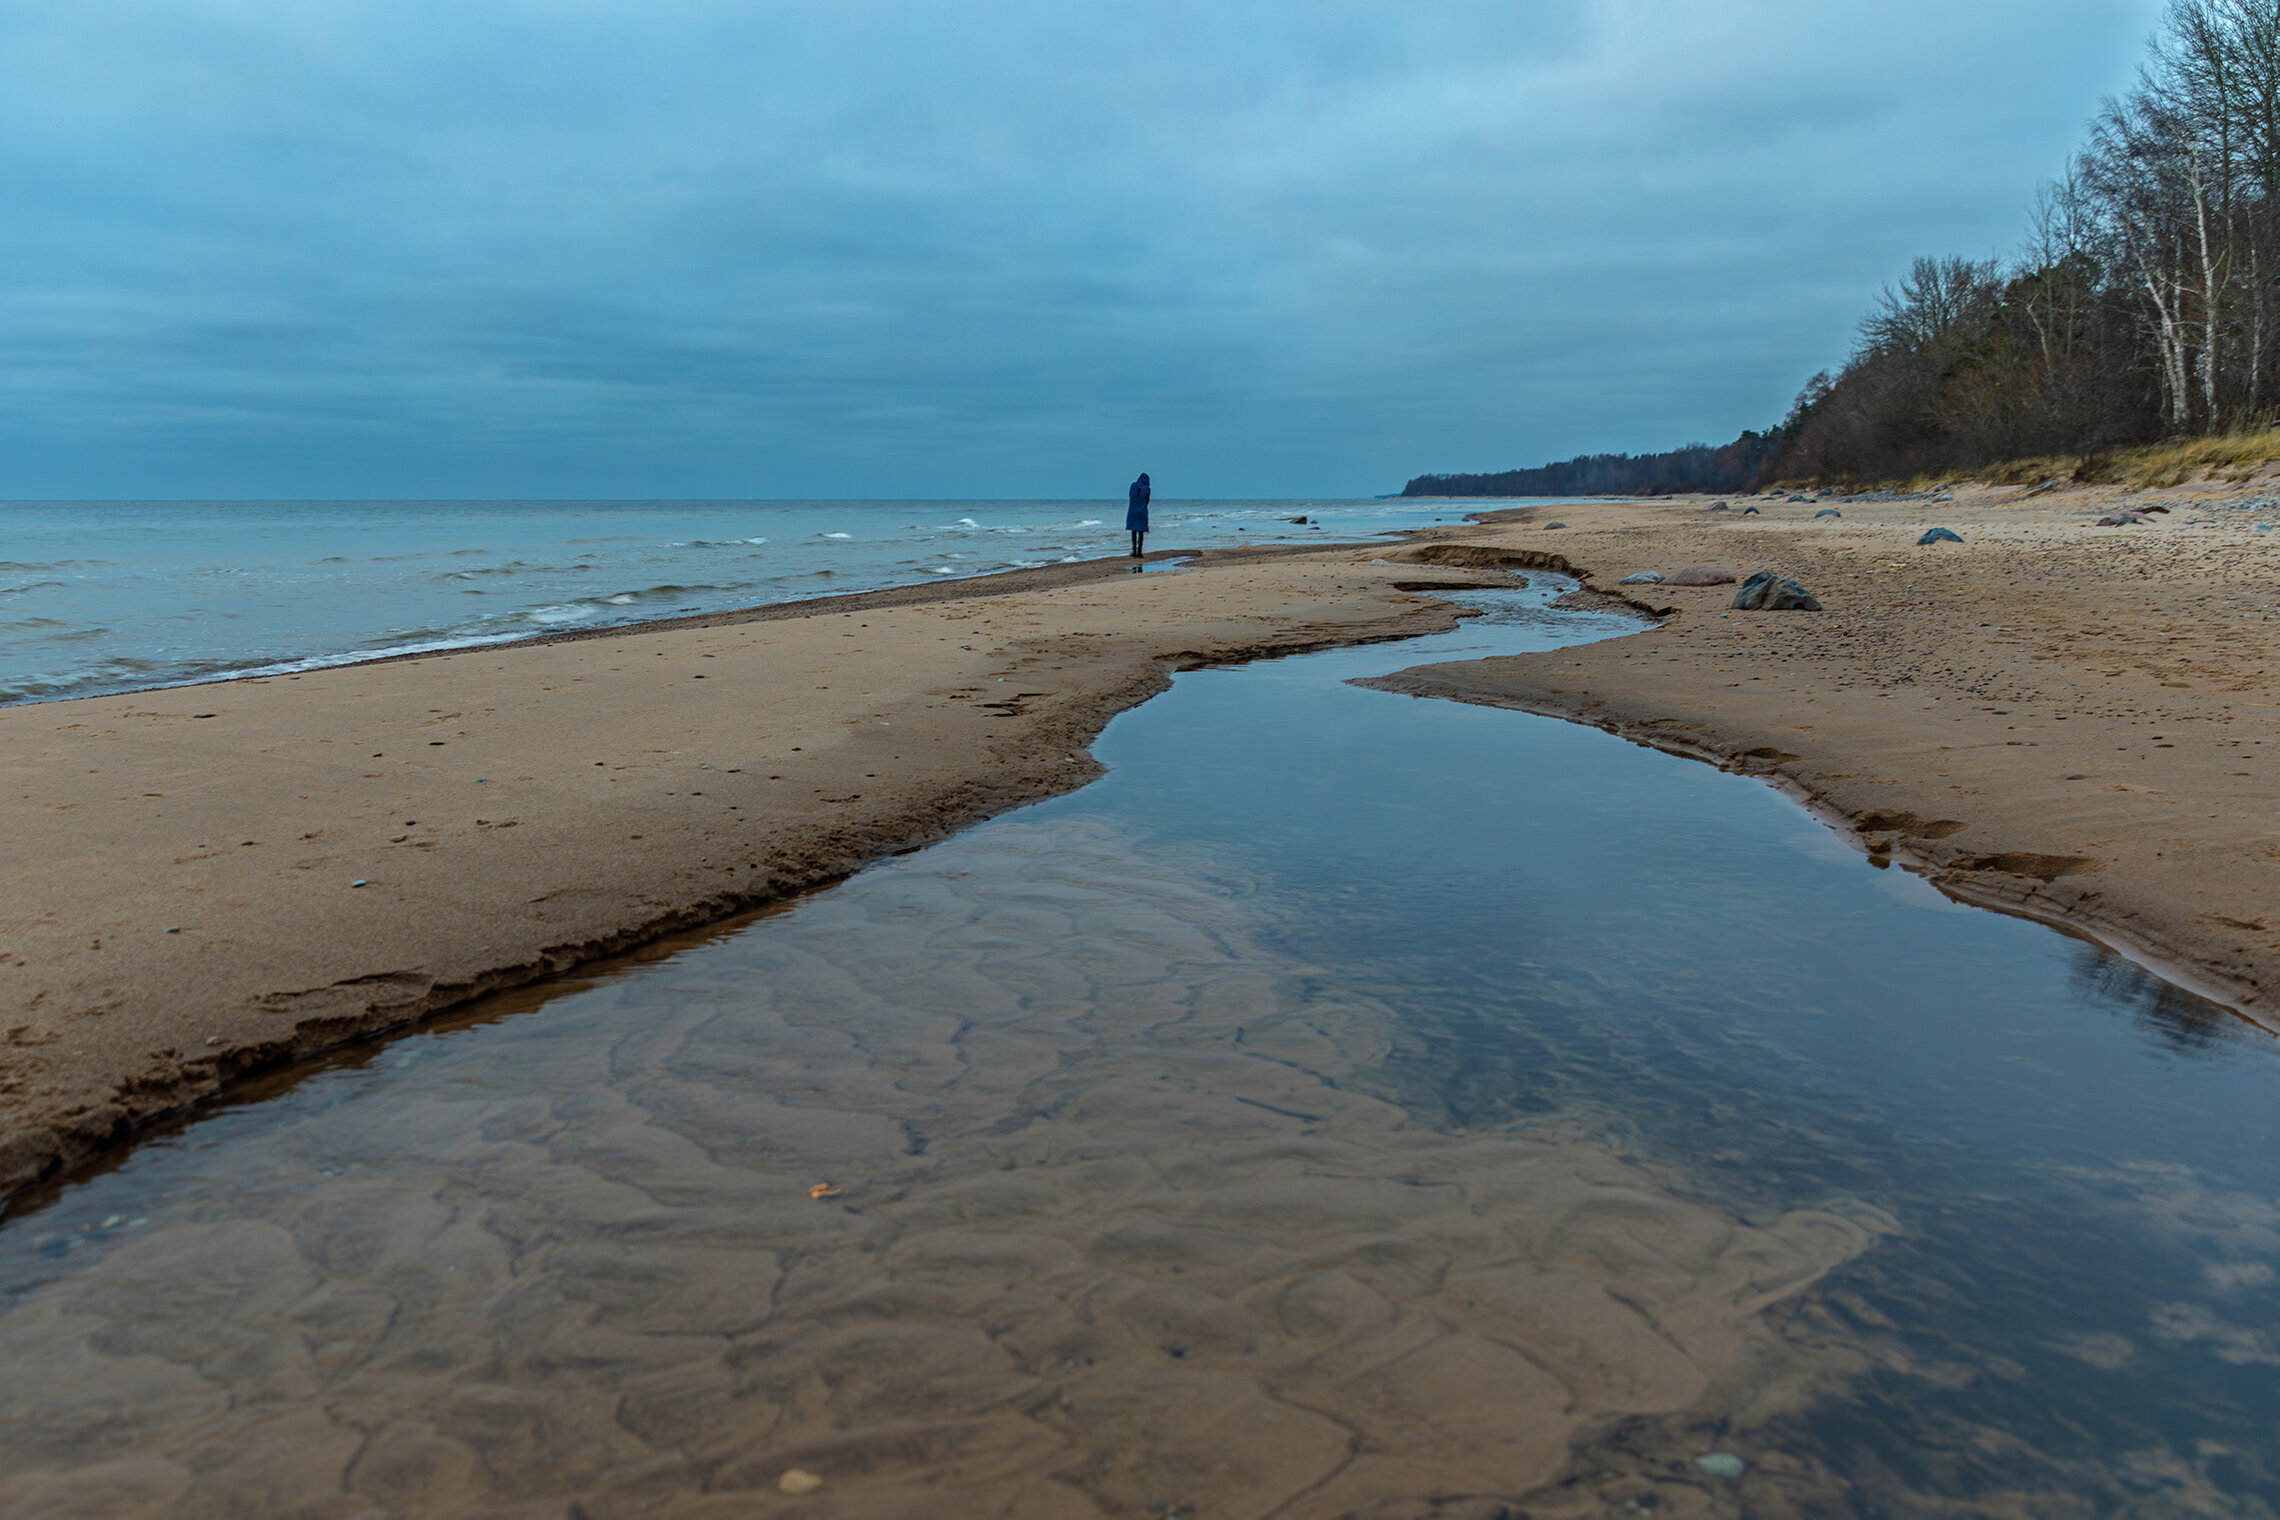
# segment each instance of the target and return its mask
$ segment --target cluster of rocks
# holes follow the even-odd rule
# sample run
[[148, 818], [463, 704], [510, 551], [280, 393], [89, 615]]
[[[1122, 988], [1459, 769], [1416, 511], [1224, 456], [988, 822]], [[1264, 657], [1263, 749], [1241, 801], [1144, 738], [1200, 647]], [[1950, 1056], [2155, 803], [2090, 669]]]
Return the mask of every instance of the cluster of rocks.
[[1921, 492], [1882, 491], [1854, 494], [1839, 494], [1838, 499], [1850, 502], [1870, 503], [1883, 502], [1913, 502], [1917, 501], [1948, 502], [1953, 501], [1953, 494], [1944, 483]]

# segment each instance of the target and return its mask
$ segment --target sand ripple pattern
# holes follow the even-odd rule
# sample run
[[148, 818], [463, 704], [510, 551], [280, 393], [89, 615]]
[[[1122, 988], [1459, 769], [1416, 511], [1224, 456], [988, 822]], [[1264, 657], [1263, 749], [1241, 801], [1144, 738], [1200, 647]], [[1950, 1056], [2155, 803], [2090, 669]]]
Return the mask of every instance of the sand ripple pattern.
[[[1858, 1364], [1850, 1352], [1790, 1337], [1774, 1309], [1866, 1245], [1871, 1226], [1834, 1213], [1795, 1212], [1755, 1228], [1671, 1194], [1586, 1139], [1438, 1134], [1340, 1082], [1386, 1053], [1393, 1011], [1318, 994], [1320, 970], [1278, 960], [1246, 936], [1240, 894], [1091, 822], [1008, 820], [655, 963], [614, 970], [560, 993], [543, 1019], [498, 1019], [412, 1040], [142, 1154], [171, 1196], [0, 1315], [0, 1361], [19, 1370], [0, 1390], [0, 1516], [120, 1516], [1187, 1516], [1470, 1515], [1569, 1477], [1574, 1446], [1654, 1416], [1680, 1445], [1624, 1480], [1674, 1513], [1732, 1503], [1684, 1460], [1686, 1433], [1763, 1418]], [[779, 1489], [791, 1468], [824, 1480], [799, 1498]]]

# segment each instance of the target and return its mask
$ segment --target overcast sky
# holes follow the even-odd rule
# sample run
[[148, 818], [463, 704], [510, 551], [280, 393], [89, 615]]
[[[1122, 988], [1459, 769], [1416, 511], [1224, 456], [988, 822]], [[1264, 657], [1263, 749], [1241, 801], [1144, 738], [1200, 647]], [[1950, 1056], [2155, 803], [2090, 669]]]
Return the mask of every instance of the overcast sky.
[[1376, 494], [1421, 471], [1507, 468], [1590, 451], [1655, 449], [1775, 422], [1811, 371], [1841, 361], [1860, 310], [1917, 253], [2010, 253], [2037, 182], [2058, 172], [2099, 98], [2127, 87], [2159, 0], [1147, 0], [989, 0], [982, 4], [809, 0], [0, 0], [0, 496], [1113, 496], [1142, 467], [1165, 496]]

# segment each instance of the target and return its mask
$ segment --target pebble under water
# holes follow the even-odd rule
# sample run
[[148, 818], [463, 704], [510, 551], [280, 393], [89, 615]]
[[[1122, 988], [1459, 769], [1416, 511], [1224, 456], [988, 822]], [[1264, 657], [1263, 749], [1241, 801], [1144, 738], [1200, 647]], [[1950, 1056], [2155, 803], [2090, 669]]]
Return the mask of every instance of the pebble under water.
[[1523, 1500], [1530, 1515], [2274, 1514], [2280, 1390], [2280, 1171], [2272, 1039], [2092, 945], [1948, 901], [1905, 872], [1878, 870], [1765, 785], [1545, 718], [1390, 695], [1344, 683], [1410, 665], [1617, 636], [1635, 624], [1547, 607], [1561, 587], [1544, 577], [1449, 635], [1184, 675], [1102, 736], [1107, 778], [794, 902], [256, 1085], [43, 1192], [0, 1229], [0, 1515], [1494, 1515]]

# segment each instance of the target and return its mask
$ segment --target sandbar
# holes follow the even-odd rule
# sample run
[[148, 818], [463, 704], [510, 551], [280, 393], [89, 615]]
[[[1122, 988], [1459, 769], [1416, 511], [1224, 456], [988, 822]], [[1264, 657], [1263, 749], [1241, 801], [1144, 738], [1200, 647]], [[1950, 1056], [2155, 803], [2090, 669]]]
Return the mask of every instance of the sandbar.
[[1355, 550], [1229, 551], [1142, 575], [1113, 560], [303, 673], [0, 709], [0, 824], [13, 845], [0, 869], [7, 919], [0, 959], [0, 1199], [147, 1120], [214, 1093], [236, 1078], [810, 888], [1098, 774], [1084, 747], [1111, 715], [1152, 695], [1179, 667], [1436, 631], [1452, 625], [1449, 605], [1392, 588], [1413, 566], [1357, 567]]
[[[2280, 828], [2274, 770], [2280, 766], [2280, 556], [2270, 487], [2201, 485], [2170, 490], [1953, 488], [1947, 500], [1731, 499], [1724, 513], [1702, 498], [1567, 504], [1486, 514], [1492, 532], [1435, 530], [1402, 555], [1431, 563], [1568, 567], [1597, 595], [1624, 597], [1659, 616], [1641, 636], [1554, 652], [1403, 671], [1369, 685], [1555, 715], [1764, 778], [1846, 829], [1875, 864], [1913, 869], [1956, 898], [2026, 915], [2097, 940], [2268, 1028], [2280, 1031]], [[1735, 586], [1619, 585], [1634, 571], [1674, 572], [1691, 563], [1795, 577], [1823, 603], [1822, 611], [1735, 611]], [[2096, 523], [2123, 506], [2170, 508], [2126, 527]], [[1939, 525], [1963, 541], [1919, 545]]]

